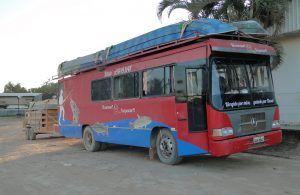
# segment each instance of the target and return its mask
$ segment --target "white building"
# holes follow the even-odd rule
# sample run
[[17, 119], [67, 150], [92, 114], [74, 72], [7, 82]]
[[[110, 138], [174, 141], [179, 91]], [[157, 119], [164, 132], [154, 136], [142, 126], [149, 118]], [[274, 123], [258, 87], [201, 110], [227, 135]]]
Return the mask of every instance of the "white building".
[[273, 78], [274, 82], [277, 101], [280, 107], [281, 124], [283, 129], [289, 129], [300, 130], [300, 0], [292, 0], [289, 6], [289, 10], [286, 14], [286, 19], [285, 24], [282, 28], [280, 32], [280, 38], [277, 40], [284, 46], [284, 61], [282, 65], [277, 69], [273, 71]]

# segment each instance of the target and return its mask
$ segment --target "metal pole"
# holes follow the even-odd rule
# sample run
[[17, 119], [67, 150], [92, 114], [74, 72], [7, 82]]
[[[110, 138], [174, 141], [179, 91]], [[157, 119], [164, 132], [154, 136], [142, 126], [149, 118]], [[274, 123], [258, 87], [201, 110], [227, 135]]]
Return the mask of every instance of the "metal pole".
[[23, 97], [18, 95], [17, 97], [18, 99], [18, 111], [17, 115], [19, 118], [20, 114], [20, 106], [19, 108], [20, 104], [20, 98]]
[[19, 99], [20, 97], [18, 95], [17, 99], [18, 97], [18, 111], [17, 116], [19, 116]]

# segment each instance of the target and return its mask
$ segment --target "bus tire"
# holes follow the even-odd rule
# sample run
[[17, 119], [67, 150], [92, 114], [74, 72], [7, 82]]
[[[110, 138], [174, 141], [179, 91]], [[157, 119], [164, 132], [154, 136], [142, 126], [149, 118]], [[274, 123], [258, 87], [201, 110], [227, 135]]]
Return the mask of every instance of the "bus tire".
[[167, 129], [163, 128], [165, 129], [161, 129], [157, 135], [156, 140], [156, 144], [157, 154], [161, 162], [166, 163], [164, 164], [174, 165], [180, 163], [182, 159], [182, 157], [179, 157], [178, 154], [177, 143], [174, 137], [171, 132]]
[[29, 134], [29, 140], [36, 140], [36, 134], [32, 128], [29, 128], [28, 132]]
[[86, 150], [90, 152], [94, 152], [99, 151], [101, 146], [100, 142], [95, 141], [94, 135], [92, 129], [88, 126], [84, 128], [83, 139], [83, 143]]
[[99, 150], [102, 151], [106, 150], [108, 146], [106, 143], [100, 142], [99, 141], [100, 145]]

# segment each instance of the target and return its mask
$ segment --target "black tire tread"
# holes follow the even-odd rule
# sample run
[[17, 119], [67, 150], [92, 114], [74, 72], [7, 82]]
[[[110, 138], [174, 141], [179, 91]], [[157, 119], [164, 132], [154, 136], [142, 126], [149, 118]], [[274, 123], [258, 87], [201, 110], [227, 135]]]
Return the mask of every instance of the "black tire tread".
[[[83, 137], [83, 143], [85, 147], [86, 150], [90, 152], [96, 152], [100, 150], [101, 148], [101, 143], [96, 141], [95, 142], [94, 135], [92, 129], [88, 126], [84, 128]], [[85, 132], [86, 134], [88, 130], [90, 134], [91, 133], [93, 141], [93, 143], [92, 143], [90, 148], [87, 148], [89, 147], [85, 145], [85, 140], [84, 142], [85, 136]]]
[[[159, 158], [159, 160], [163, 163], [171, 165], [175, 165], [180, 163], [182, 161], [182, 157], [178, 156], [178, 148], [177, 143], [175, 138], [169, 129], [165, 128], [164, 128], [160, 130], [160, 131], [157, 135], [156, 140], [156, 144], [157, 154]], [[170, 159], [167, 159], [163, 157], [159, 148], [160, 140], [160, 135], [161, 135], [164, 134], [168, 135], [172, 140], [174, 144], [174, 153]]]

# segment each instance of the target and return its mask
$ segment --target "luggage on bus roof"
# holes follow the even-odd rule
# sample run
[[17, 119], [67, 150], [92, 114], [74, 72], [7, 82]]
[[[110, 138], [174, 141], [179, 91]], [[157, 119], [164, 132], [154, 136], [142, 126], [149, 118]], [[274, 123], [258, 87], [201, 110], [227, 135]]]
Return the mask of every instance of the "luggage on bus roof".
[[206, 19], [202, 18], [202, 19], [184, 22], [181, 22], [163, 27], [147, 33], [126, 41], [89, 55], [82, 57], [69, 61], [64, 62], [59, 65], [58, 72], [58, 76], [62, 76], [78, 72], [82, 70], [94, 67], [97, 65], [106, 63], [123, 58], [141, 51], [160, 45], [166, 44], [175, 41], [188, 39], [198, 37], [202, 37], [215, 34], [234, 32], [238, 31], [238, 27], [213, 19]]

